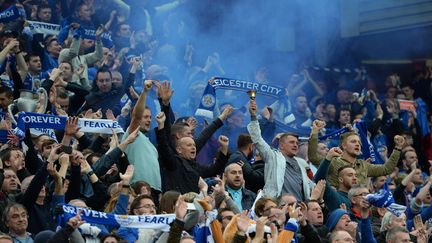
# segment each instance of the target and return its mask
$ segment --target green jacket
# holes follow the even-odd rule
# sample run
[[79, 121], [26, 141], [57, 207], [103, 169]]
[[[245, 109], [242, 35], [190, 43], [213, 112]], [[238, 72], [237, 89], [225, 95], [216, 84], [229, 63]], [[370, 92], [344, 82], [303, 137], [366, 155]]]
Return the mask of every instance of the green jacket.
[[[368, 179], [370, 177], [385, 176], [391, 174], [396, 166], [399, 160], [401, 152], [398, 150], [394, 149], [388, 160], [383, 164], [378, 165], [376, 164], [371, 164], [362, 159], [357, 159], [355, 162], [353, 167], [357, 173], [357, 183], [360, 184], [367, 185]], [[328, 180], [332, 186], [334, 186], [337, 188], [338, 169], [344, 166], [353, 164], [341, 157], [335, 157], [331, 162], [328, 174]], [[309, 141], [308, 153], [314, 154], [316, 155], [318, 140], [318, 134], [312, 134]]]

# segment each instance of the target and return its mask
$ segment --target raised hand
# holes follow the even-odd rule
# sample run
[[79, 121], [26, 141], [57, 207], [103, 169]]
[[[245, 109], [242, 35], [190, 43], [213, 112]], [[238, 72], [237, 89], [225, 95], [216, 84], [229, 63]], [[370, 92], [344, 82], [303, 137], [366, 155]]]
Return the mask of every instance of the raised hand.
[[264, 228], [266, 224], [268, 221], [268, 217], [266, 216], [261, 216], [256, 222], [256, 231], [254, 239], [253, 238], [252, 243], [261, 243], [264, 238]]
[[226, 149], [225, 148], [227, 149], [229, 144], [229, 140], [228, 137], [224, 136], [225, 135], [220, 135], [218, 139], [218, 142], [222, 149]]
[[73, 228], [76, 229], [80, 227], [81, 225], [85, 223], [86, 222], [82, 220], [80, 214], [81, 214], [81, 210], [80, 212], [79, 210], [76, 216], [69, 219], [68, 224], [69, 225]]
[[75, 70], [75, 74], [79, 77], [81, 77], [79, 78], [83, 77], [83, 75], [85, 68], [83, 64], [80, 64], [78, 68]]
[[145, 80], [144, 85], [144, 92], [149, 92], [152, 87], [153, 83], [153, 80]]
[[162, 103], [165, 105], [169, 105], [171, 98], [174, 92], [175, 91], [171, 89], [171, 84], [167, 81], [163, 81], [158, 87], [158, 94], [161, 99], [162, 99]]
[[326, 122], [324, 121], [318, 120], [314, 120], [312, 126], [312, 131], [313, 133], [317, 133], [326, 126]]
[[80, 128], [78, 126], [78, 117], [69, 117], [66, 124], [65, 130], [65, 134], [70, 136], [74, 136], [79, 130]]
[[139, 99], [139, 95], [136, 91], [131, 85], [129, 88], [129, 91], [133, 99], [137, 100]]
[[123, 143], [128, 144], [130, 144], [134, 142], [138, 136], [139, 135], [140, 127], [138, 126], [134, 131], [129, 134], [127, 138], [123, 141]]
[[96, 40], [99, 40], [102, 35], [106, 30], [104, 25], [100, 25], [97, 29], [95, 35], [96, 36]]
[[428, 221], [424, 224], [422, 220], [421, 215], [416, 215], [414, 218], [414, 230], [409, 233], [415, 236], [416, 236], [417, 240], [418, 243], [427, 243], [429, 239], [430, 235], [429, 228], [429, 221]]
[[132, 165], [128, 165], [128, 166], [124, 174], [120, 173], [119, 175], [122, 180], [122, 184], [125, 185], [129, 185], [134, 173], [134, 166]]
[[323, 192], [325, 189], [326, 181], [324, 180], [320, 180], [315, 186], [312, 191], [311, 194], [310, 198], [319, 202], [322, 202], [322, 197], [324, 193]]
[[231, 105], [227, 105], [220, 116], [219, 115], [219, 119], [223, 121], [227, 119], [226, 118], [233, 112], [233, 107]]
[[185, 216], [187, 213], [187, 204], [185, 200], [183, 195], [180, 195], [177, 200], [175, 206], [175, 211], [176, 219], [183, 221]]
[[405, 144], [405, 138], [403, 136], [397, 135], [394, 137], [395, 147], [398, 149], [402, 149]]
[[242, 214], [238, 217], [237, 222], [237, 227], [239, 232], [244, 235], [247, 231], [249, 224], [250, 214], [247, 210], [243, 210]]
[[337, 147], [334, 147], [330, 149], [326, 156], [326, 158], [329, 162], [330, 161], [334, 158], [339, 157], [341, 157], [343, 152], [342, 151], [341, 149]]
[[194, 118], [196, 117], [190, 116], [185, 122], [191, 129], [193, 132], [196, 127], [197, 127], [198, 123], [196, 119]]
[[52, 176], [55, 180], [57, 180], [61, 178], [59, 174], [55, 168], [55, 167], [54, 163], [48, 163], [47, 166], [47, 170], [48, 174]]
[[249, 111], [251, 116], [256, 116], [257, 112], [257, 108], [256, 101], [254, 100], [250, 100], [249, 107]]
[[156, 117], [156, 121], [158, 125], [159, 130], [160, 129], [163, 129], [165, 120], [166, 120], [166, 117], [164, 112], [159, 112]]
[[106, 114], [107, 119], [114, 121], [117, 119], [115, 117], [112, 110], [111, 109], [107, 109]]
[[198, 188], [199, 186], [200, 191], [204, 193], [204, 196], [208, 195], [207, 194], [208, 189], [208, 185], [201, 176], [200, 178], [199, 176]]
[[47, 162], [52, 163], [54, 163], [58, 158], [59, 160], [60, 154], [60, 149], [62, 145], [60, 144], [56, 144], [51, 150], [51, 151], [47, 160]]
[[225, 195], [225, 177], [223, 174], [223, 179], [218, 178], [220, 177], [216, 177], [213, 179], [217, 181], [217, 184], [214, 186], [212, 186], [213, 192], [214, 194], [218, 194]]
[[54, 68], [49, 74], [50, 81], [51, 79], [54, 82], [59, 78], [62, 73], [62, 70], [59, 68]]

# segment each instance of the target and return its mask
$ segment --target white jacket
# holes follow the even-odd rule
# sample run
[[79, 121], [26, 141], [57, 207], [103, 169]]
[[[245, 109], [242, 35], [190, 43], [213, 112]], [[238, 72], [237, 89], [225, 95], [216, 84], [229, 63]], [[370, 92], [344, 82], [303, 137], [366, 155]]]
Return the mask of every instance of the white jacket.
[[[264, 140], [261, 135], [261, 131], [257, 120], [250, 122], [247, 127], [250, 134], [255, 147], [256, 147], [265, 163], [264, 174], [265, 183], [263, 191], [266, 196], [274, 197], [275, 198], [281, 195], [282, 188], [283, 186], [286, 167], [286, 160], [282, 153], [279, 150], [271, 148]], [[306, 172], [306, 168], [309, 166], [305, 160], [298, 157], [294, 157], [298, 163], [301, 169], [305, 199], [309, 199], [312, 190], [315, 184], [309, 179]]]

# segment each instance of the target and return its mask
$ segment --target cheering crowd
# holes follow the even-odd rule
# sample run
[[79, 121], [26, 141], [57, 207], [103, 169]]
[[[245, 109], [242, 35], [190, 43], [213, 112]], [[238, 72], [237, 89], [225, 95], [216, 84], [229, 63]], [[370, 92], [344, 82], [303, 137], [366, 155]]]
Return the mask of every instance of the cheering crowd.
[[[101, 242], [105, 243], [122, 242], [226, 242], [388, 242], [429, 242], [431, 230], [429, 223], [432, 217], [431, 191], [432, 181], [431, 89], [432, 69], [426, 66], [411, 77], [401, 78], [396, 73], [390, 74], [379, 83], [360, 70], [355, 77], [333, 75], [329, 81], [320, 72], [306, 69], [282, 82], [271, 82], [268, 67], [257, 68], [252, 78], [251, 87], [281, 87], [285, 92], [276, 98], [227, 89], [216, 96], [206, 92], [222, 82], [217, 77], [228, 75], [217, 51], [208, 55], [202, 66], [197, 61], [199, 52], [188, 39], [187, 20], [177, 10], [191, 2], [182, 0], [156, 5], [150, 1], [118, 0], [85, 0], [81, 1], [53, 0], [2, 0], [0, 7], [0, 110], [0, 186], [0, 242]], [[194, 115], [198, 107], [209, 109], [206, 117]]]

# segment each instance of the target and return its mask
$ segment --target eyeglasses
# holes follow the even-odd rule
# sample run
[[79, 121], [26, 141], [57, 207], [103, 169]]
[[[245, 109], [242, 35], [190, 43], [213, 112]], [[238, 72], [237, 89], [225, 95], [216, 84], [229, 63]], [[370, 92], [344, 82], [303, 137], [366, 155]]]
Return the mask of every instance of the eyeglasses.
[[146, 204], [144, 205], [143, 205], [135, 209], [138, 209], [143, 208], [148, 209], [152, 209], [150, 208], [156, 209], [156, 206], [151, 204]]
[[225, 216], [221, 218], [223, 219], [221, 220], [227, 220], [232, 221], [230, 220], [234, 217], [232, 216]]

